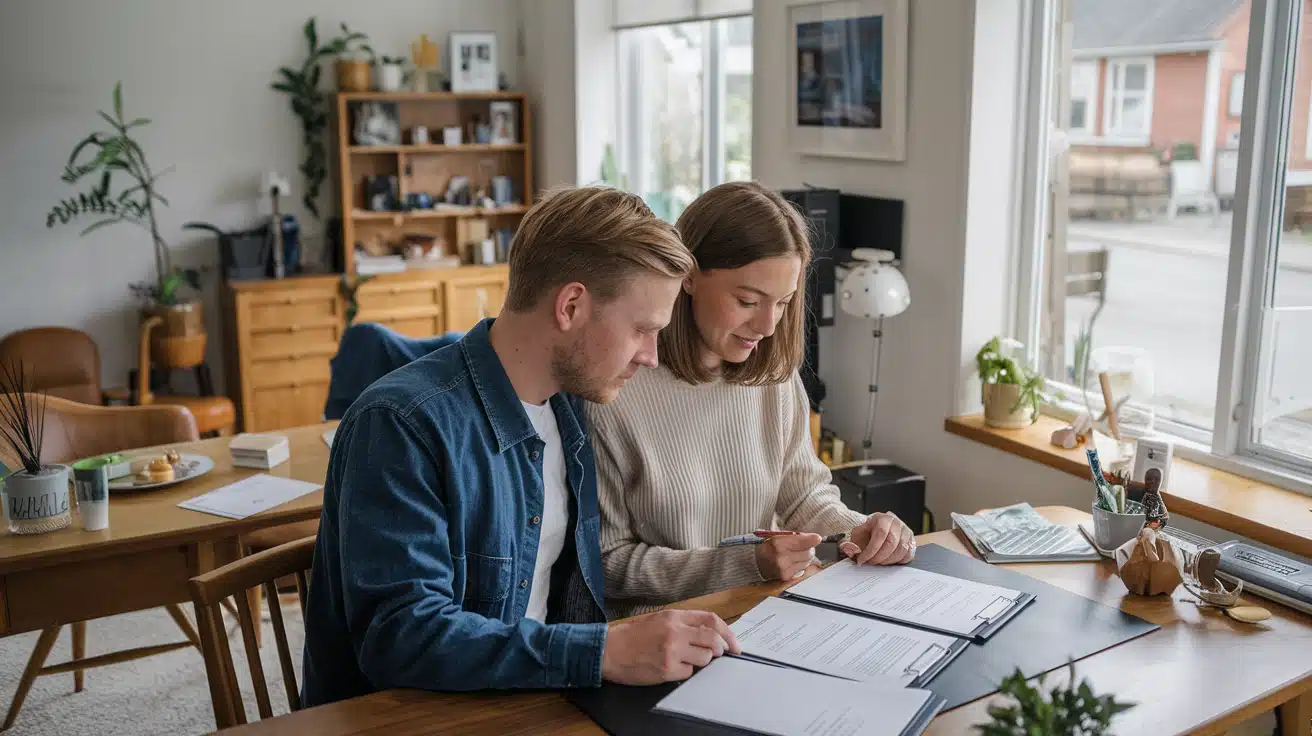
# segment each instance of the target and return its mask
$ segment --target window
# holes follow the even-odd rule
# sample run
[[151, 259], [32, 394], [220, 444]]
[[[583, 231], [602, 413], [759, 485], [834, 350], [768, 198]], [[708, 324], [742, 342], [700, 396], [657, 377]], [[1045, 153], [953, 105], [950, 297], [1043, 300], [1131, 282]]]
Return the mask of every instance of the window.
[[752, 17], [740, 16], [620, 30], [620, 158], [628, 189], [641, 195], [658, 216], [673, 222], [701, 192], [722, 182], [751, 179], [752, 51]]
[[[1154, 65], [1152, 57], [1132, 59], [1109, 59], [1107, 65], [1105, 96], [1104, 127], [1106, 137], [1133, 141], [1148, 140], [1151, 128], [1152, 102]], [[1118, 12], [1119, 8], [1105, 11]]]
[[1097, 87], [1099, 67], [1098, 61], [1077, 61], [1071, 64], [1070, 111], [1069, 132], [1074, 136], [1081, 137], [1090, 137], [1094, 135], [1094, 122], [1097, 111]]
[[[1103, 412], [1102, 374], [1109, 378], [1114, 402], [1126, 399], [1118, 415], [1127, 439], [1151, 432], [1177, 437], [1186, 456], [1312, 493], [1312, 345], [1312, 163], [1303, 151], [1307, 90], [1312, 88], [1312, 64], [1298, 61], [1304, 4], [1262, 0], [1239, 6], [1232, 22], [1249, 35], [1246, 55], [1217, 50], [1174, 56], [1172, 65], [1197, 65], [1189, 77], [1209, 80], [1196, 88], [1181, 84], [1169, 90], [1171, 116], [1159, 138], [1151, 123], [1155, 65], [1153, 57], [1108, 58], [1102, 83], [1105, 137], [1081, 138], [1085, 113], [1076, 109], [1089, 74], [1079, 61], [1062, 61], [1060, 52], [1086, 21], [1105, 37], [1132, 36], [1139, 14], [1112, 4], [1084, 4], [1074, 13], [1075, 0], [1036, 6], [1036, 20], [1051, 36], [1036, 52], [1033, 99], [1044, 105], [1023, 112], [1041, 132], [1030, 141], [1027, 159], [1035, 168], [1034, 209], [1040, 219], [1023, 257], [1017, 331], [1066, 411]], [[1066, 152], [1048, 157], [1048, 137], [1066, 131], [1072, 143]], [[1228, 125], [1208, 124], [1208, 115], [1242, 118]], [[1060, 84], [1068, 84], [1069, 110], [1061, 110]], [[1202, 74], [1208, 64], [1224, 64], [1224, 74]], [[1204, 130], [1215, 130], [1215, 140], [1198, 140]], [[1262, 94], [1245, 94], [1245, 80]], [[1232, 151], [1236, 131], [1245, 145]]]

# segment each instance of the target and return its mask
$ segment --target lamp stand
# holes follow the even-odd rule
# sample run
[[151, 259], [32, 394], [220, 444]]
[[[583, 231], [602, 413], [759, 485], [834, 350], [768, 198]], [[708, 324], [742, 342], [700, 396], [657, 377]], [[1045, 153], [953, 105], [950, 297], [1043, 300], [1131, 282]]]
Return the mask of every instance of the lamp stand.
[[876, 324], [873, 334], [874, 348], [873, 352], [871, 381], [868, 386], [869, 400], [868, 419], [864, 439], [862, 444], [863, 452], [863, 462], [859, 468], [858, 475], [869, 475], [873, 473], [871, 461], [873, 438], [874, 421], [878, 394], [878, 384], [881, 356], [883, 316], [876, 319]]

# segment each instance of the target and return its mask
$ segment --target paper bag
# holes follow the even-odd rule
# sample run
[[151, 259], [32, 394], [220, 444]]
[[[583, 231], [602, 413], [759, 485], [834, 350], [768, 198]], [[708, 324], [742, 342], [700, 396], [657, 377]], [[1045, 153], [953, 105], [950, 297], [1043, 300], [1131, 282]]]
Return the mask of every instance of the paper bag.
[[1155, 528], [1145, 527], [1136, 538], [1132, 539], [1115, 550], [1115, 558], [1119, 575], [1130, 592], [1139, 595], [1156, 595], [1171, 594], [1183, 580], [1183, 562], [1179, 553], [1170, 542], [1160, 536]]

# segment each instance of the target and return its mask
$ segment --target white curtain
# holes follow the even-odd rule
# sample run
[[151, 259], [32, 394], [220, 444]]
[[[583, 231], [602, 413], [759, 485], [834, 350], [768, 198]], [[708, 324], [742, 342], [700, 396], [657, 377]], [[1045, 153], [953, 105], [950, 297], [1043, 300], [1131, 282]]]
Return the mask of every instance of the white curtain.
[[753, 7], [753, 0], [614, 0], [614, 29], [621, 29], [745, 15], [751, 15]]

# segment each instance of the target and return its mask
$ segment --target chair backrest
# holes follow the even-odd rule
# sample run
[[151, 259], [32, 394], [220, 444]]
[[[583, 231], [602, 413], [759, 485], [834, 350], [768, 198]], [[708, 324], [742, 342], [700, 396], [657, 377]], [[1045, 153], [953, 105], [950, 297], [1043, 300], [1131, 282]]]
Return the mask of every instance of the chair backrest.
[[[32, 412], [43, 403], [45, 412], [42, 433], [41, 461], [48, 463], [67, 463], [84, 457], [145, 447], [199, 440], [195, 419], [184, 407], [159, 405], [151, 406], [93, 406], [52, 396], [34, 396], [29, 399]], [[0, 461], [15, 468], [17, 459], [6, 444], [0, 444]], [[8, 395], [0, 395], [0, 401], [7, 399]]]
[[338, 351], [331, 361], [331, 373], [328, 396], [323, 416], [327, 420], [341, 419], [351, 404], [371, 384], [394, 370], [445, 346], [455, 343], [463, 336], [462, 332], [454, 331], [428, 338], [411, 338], [381, 324], [364, 322], [353, 324], [343, 332]]
[[21, 361], [26, 374], [33, 379], [32, 390], [86, 404], [103, 405], [100, 381], [100, 359], [97, 345], [87, 333], [75, 329], [60, 327], [40, 327], [21, 330], [10, 334], [0, 341], [0, 362]]
[[256, 636], [259, 612], [251, 610], [245, 591], [262, 586], [269, 607], [289, 710], [300, 710], [299, 693], [284, 622], [274, 581], [285, 576], [295, 575], [303, 618], [307, 587], [306, 572], [311, 567], [316, 541], [312, 536], [253, 554], [191, 579], [190, 583], [217, 728], [222, 729], [246, 723], [246, 716], [220, 606], [225, 599], [234, 598], [238, 611], [238, 618], [260, 718], [271, 718], [273, 714]]

